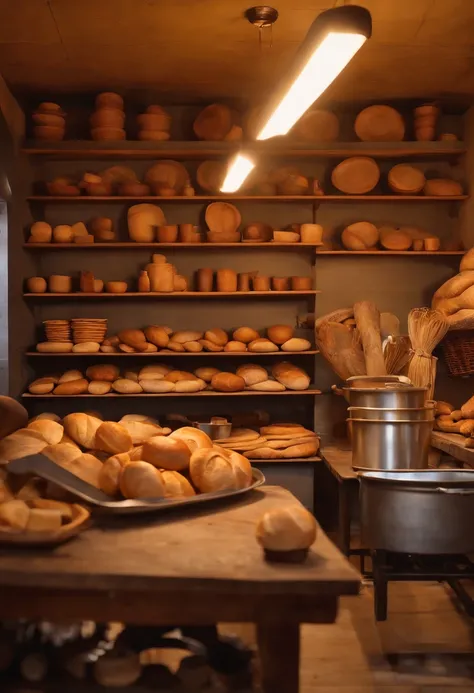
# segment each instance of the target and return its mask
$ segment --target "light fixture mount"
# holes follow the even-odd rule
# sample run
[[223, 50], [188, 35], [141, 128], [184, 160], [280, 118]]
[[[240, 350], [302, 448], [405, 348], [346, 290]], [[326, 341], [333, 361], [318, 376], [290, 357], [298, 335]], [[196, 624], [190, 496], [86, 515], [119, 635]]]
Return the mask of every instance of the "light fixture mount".
[[277, 21], [279, 15], [277, 10], [271, 6], [264, 5], [260, 6], [249, 7], [245, 12], [245, 16], [251, 24], [259, 29], [270, 27]]

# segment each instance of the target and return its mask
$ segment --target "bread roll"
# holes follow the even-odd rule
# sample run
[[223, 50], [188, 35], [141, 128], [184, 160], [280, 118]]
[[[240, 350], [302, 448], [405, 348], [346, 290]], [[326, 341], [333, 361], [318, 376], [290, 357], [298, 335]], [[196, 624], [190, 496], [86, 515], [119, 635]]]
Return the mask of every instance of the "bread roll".
[[185, 349], [182, 343], [176, 342], [172, 339], [171, 338], [167, 346], [167, 350], [175, 352], [185, 352]]
[[48, 445], [54, 445], [59, 443], [63, 437], [64, 429], [62, 425], [54, 421], [43, 419], [32, 422], [28, 425], [28, 429], [36, 431], [42, 436]]
[[23, 428], [16, 431], [0, 441], [0, 460], [13, 460], [39, 453], [48, 445], [42, 434], [37, 431], [27, 428]]
[[61, 464], [61, 466], [96, 488], [100, 488], [99, 478], [103, 463], [99, 459], [93, 455], [88, 453], [83, 453], [78, 457], [71, 461]]
[[54, 242], [57, 243], [73, 243], [74, 234], [71, 226], [67, 225], [59, 225], [54, 228], [52, 233]]
[[238, 453], [220, 448], [215, 447], [208, 449], [200, 449], [192, 453], [190, 464], [190, 474], [194, 485], [203, 493], [225, 490], [236, 490], [248, 487], [252, 481], [252, 474], [250, 464], [247, 459]]
[[436, 178], [435, 179], [427, 180], [423, 191], [425, 195], [432, 196], [458, 196], [463, 194], [463, 190], [462, 185], [458, 182], [450, 179]]
[[53, 394], [58, 395], [75, 395], [82, 394], [87, 392], [89, 383], [86, 379], [82, 378], [76, 380], [70, 381], [57, 385], [53, 391]]
[[59, 378], [58, 383], [62, 383], [71, 381], [83, 378], [84, 376], [82, 372], [76, 369], [72, 369], [74, 370], [69, 370], [64, 372]]
[[188, 468], [191, 453], [188, 447], [182, 440], [178, 440], [167, 437], [160, 437], [156, 436], [146, 441], [143, 445], [143, 459], [157, 467], [175, 471], [179, 471]]
[[206, 388], [206, 382], [197, 378], [193, 378], [192, 380], [180, 380], [175, 383], [175, 392], [189, 392], [198, 392]]
[[59, 510], [51, 509], [36, 509], [34, 508], [29, 511], [28, 521], [24, 531], [31, 532], [48, 532], [52, 533], [56, 532], [61, 528], [62, 522], [61, 514]]
[[62, 442], [55, 445], [49, 445], [42, 450], [41, 454], [62, 467], [69, 462], [71, 462], [82, 454], [81, 450], [76, 444], [67, 442]]
[[197, 341], [203, 338], [203, 333], [198, 331], [193, 331], [187, 330], [189, 331], [180, 331], [172, 333], [172, 341], [183, 344], [190, 341]]
[[435, 416], [443, 415], [447, 415], [451, 414], [454, 410], [454, 406], [451, 404], [447, 402], [438, 400], [436, 403], [435, 408]]
[[[154, 423], [146, 421], [137, 421], [123, 420], [123, 419], [118, 423], [128, 431], [131, 437], [133, 446], [143, 444], [147, 440], [155, 436], [162, 435], [164, 430], [158, 425]], [[159, 381], [150, 381], [153, 382], [161, 382]]]
[[174, 383], [178, 382], [180, 380], [190, 380], [195, 379], [194, 374], [189, 372], [177, 370], [172, 370], [165, 375], [164, 380]]
[[73, 342], [41, 342], [36, 345], [36, 350], [41, 353], [68, 353], [72, 351], [73, 347]]
[[139, 384], [143, 391], [150, 393], [163, 393], [172, 392], [176, 390], [175, 383], [170, 382], [163, 379], [160, 380], [143, 378], [139, 380]]
[[91, 341], [89, 342], [85, 342], [73, 345], [72, 350], [75, 353], [96, 353], [100, 351], [100, 344], [97, 342]]
[[186, 426], [172, 432], [169, 437], [171, 439], [183, 441], [192, 453], [198, 449], [212, 448], [213, 444], [210, 438], [202, 431], [193, 427]]
[[257, 526], [257, 540], [265, 550], [281, 552], [307, 550], [315, 542], [317, 531], [317, 525], [313, 515], [300, 505], [292, 505], [287, 507], [276, 508], [264, 513]]
[[144, 391], [143, 390], [139, 383], [123, 378], [118, 378], [112, 385], [112, 387], [115, 392], [123, 394], [138, 394]]
[[52, 229], [51, 225], [45, 222], [36, 222], [31, 226], [30, 231], [31, 236], [28, 242], [39, 243], [47, 243], [51, 242], [52, 238]]
[[145, 334], [142, 330], [132, 329], [123, 330], [118, 333], [118, 335], [120, 342], [135, 349], [136, 351], [141, 352], [146, 351], [146, 338]]
[[132, 437], [127, 429], [123, 426], [115, 422], [105, 421], [98, 428], [96, 432], [95, 445], [98, 449], [113, 455], [118, 453], [127, 452], [132, 448]]
[[[120, 479], [122, 471], [126, 463], [130, 463], [130, 458], [127, 453], [123, 453], [108, 458], [102, 465], [99, 475], [99, 479], [100, 489], [109, 496], [114, 497], [118, 495], [120, 488]], [[121, 457], [124, 455], [126, 456], [126, 461]]]
[[155, 345], [160, 348], [166, 348], [170, 340], [169, 336], [166, 330], [161, 326], [152, 325], [144, 329], [145, 338], [146, 336], [147, 341]]
[[282, 362], [272, 367], [272, 375], [288, 389], [293, 390], [307, 390], [310, 384], [310, 378], [307, 373], [301, 369], [288, 362]]
[[268, 380], [262, 382], [256, 383], [248, 387], [250, 390], [259, 391], [267, 391], [278, 392], [286, 390], [285, 386], [281, 383], [275, 380], [271, 379], [266, 379]]
[[179, 472], [163, 470], [161, 473], [161, 477], [164, 484], [166, 497], [188, 497], [196, 495], [195, 491], [187, 479], [181, 474]]
[[282, 452], [282, 458], [303, 458], [312, 456], [317, 454], [319, 447], [319, 440], [316, 436], [312, 440], [304, 443], [296, 444], [295, 445], [286, 447]]
[[309, 340], [301, 338], [295, 338], [290, 339], [280, 346], [282, 351], [293, 352], [297, 352], [306, 351], [311, 349], [311, 344]]
[[390, 227], [382, 227], [380, 230], [380, 242], [383, 247], [388, 250], [401, 251], [410, 249], [413, 241], [410, 234], [399, 229], [395, 229]]
[[123, 468], [120, 477], [120, 490], [125, 498], [161, 498], [165, 496], [165, 486], [162, 479], [161, 474], [154, 466], [142, 460], [137, 460], [129, 463]]
[[201, 352], [203, 350], [203, 346], [200, 342], [196, 341], [191, 341], [189, 342], [185, 342], [183, 345], [185, 349], [185, 351], [195, 353]]
[[272, 424], [261, 427], [260, 431], [261, 435], [266, 436], [276, 435], [280, 436], [285, 435], [301, 435], [301, 433], [307, 432], [307, 429], [300, 424], [294, 423], [278, 423], [276, 424]]
[[213, 376], [221, 372], [219, 369], [212, 367], [207, 367], [203, 366], [205, 367], [200, 367], [195, 370], [194, 373], [196, 377], [203, 380], [207, 383], [211, 382]]
[[214, 343], [220, 346], [225, 346], [229, 340], [226, 332], [220, 328], [214, 328], [205, 332], [204, 337], [205, 339]]
[[200, 343], [206, 351], [215, 352], [220, 352], [224, 350], [224, 346], [218, 345], [214, 342], [204, 339], [202, 339], [198, 341], [200, 342]]
[[95, 380], [112, 382], [119, 377], [120, 371], [118, 367], [112, 364], [102, 364], [98, 365], [94, 365], [87, 368], [86, 373], [87, 378], [91, 380]]
[[252, 352], [274, 352], [279, 351], [278, 346], [269, 340], [264, 338], [260, 338], [253, 341], [248, 344], [248, 350]]
[[248, 327], [240, 327], [233, 332], [233, 340], [247, 344], [255, 340], [259, 339], [260, 336], [257, 331], [252, 328]]
[[239, 341], [231, 340], [225, 345], [224, 350], [226, 352], [245, 352], [249, 349], [247, 349], [247, 345], [244, 343]]
[[342, 233], [341, 240], [344, 247], [350, 250], [359, 251], [370, 249], [375, 247], [379, 239], [379, 232], [376, 226], [369, 222], [363, 221], [351, 224], [345, 228]]
[[267, 328], [267, 338], [275, 344], [280, 345], [287, 341], [293, 337], [294, 331], [293, 327], [289, 325], [275, 325]]
[[63, 420], [64, 429], [67, 435], [76, 443], [85, 448], [92, 449], [95, 447], [95, 440], [96, 432], [101, 424], [101, 420], [83, 413], [73, 413], [66, 416]]
[[95, 380], [90, 382], [88, 386], [88, 390], [89, 394], [93, 395], [102, 396], [108, 394], [112, 389], [112, 382]]
[[245, 388], [245, 380], [240, 376], [226, 372], [220, 372], [212, 377], [211, 382], [211, 386], [214, 390], [222, 392], [234, 392], [243, 391]]
[[30, 393], [38, 395], [50, 393], [55, 388], [55, 383], [53, 379], [49, 377], [46, 377], [37, 379], [31, 383], [28, 387]]
[[0, 504], [0, 526], [7, 527], [17, 530], [25, 530], [29, 518], [30, 510], [24, 501], [20, 500], [11, 500], [4, 503]]
[[35, 498], [30, 501], [30, 504], [33, 508], [47, 510], [54, 510], [59, 512], [61, 520], [67, 523], [72, 521], [73, 517], [73, 510], [71, 505], [67, 503], [59, 501], [47, 499], [39, 498]]
[[161, 364], [157, 364], [155, 365], [148, 365], [142, 368], [139, 373], [139, 378], [154, 379], [160, 380], [164, 378], [172, 369], [165, 365]]
[[247, 387], [268, 380], [268, 373], [265, 368], [255, 364], [246, 364], [239, 367], [236, 372], [236, 375], [243, 378]]

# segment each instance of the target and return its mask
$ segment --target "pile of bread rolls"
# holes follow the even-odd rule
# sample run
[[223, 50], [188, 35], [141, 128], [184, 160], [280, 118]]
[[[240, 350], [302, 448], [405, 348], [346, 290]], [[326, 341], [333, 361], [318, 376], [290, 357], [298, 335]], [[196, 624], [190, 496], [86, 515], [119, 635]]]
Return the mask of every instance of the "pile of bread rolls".
[[266, 328], [264, 338], [256, 329], [246, 326], [238, 327], [230, 335], [220, 327], [203, 331], [195, 330], [184, 330], [174, 331], [166, 325], [151, 325], [143, 329], [124, 329], [117, 334], [105, 338], [102, 342], [75, 344], [71, 341], [53, 341], [41, 342], [36, 345], [37, 351], [49, 353], [66, 353], [70, 352], [93, 353], [100, 351], [104, 353], [160, 353], [241, 352], [261, 353], [284, 352], [304, 352], [311, 349], [311, 342], [304, 338], [294, 336], [295, 332], [293, 326], [281, 324]]
[[230, 436], [216, 441], [218, 446], [240, 452], [250, 459], [275, 459], [304, 458], [316, 455], [319, 449], [319, 439], [316, 433], [296, 423], [278, 423], [260, 427], [259, 432], [252, 429], [240, 428], [233, 429]]
[[[41, 498], [32, 484], [26, 484], [15, 497], [6, 480], [0, 480], [0, 532], [30, 532], [49, 533], [54, 534], [60, 531], [62, 527], [66, 528], [74, 519], [76, 507], [68, 503], [49, 499]], [[83, 509], [85, 520], [89, 514]]]
[[435, 430], [439, 430], [443, 432], [460, 434], [466, 437], [465, 443], [465, 447], [474, 448], [474, 395], [458, 409], [455, 409], [453, 405], [447, 402], [439, 401], [436, 403], [435, 412], [436, 417], [434, 426]]
[[[204, 432], [192, 427], [183, 427], [173, 432], [168, 428], [162, 428], [156, 420], [142, 415], [126, 415], [119, 422], [103, 421], [98, 414], [71, 413], [62, 420], [54, 414], [44, 414], [32, 420], [27, 427], [18, 430], [0, 441], [0, 459], [11, 460], [39, 453], [113, 498], [174, 498], [221, 490], [236, 490], [248, 487], [252, 481], [252, 472], [248, 459], [240, 453], [214, 446], [212, 441]], [[0, 524], [3, 517], [0, 510]]]
[[346, 249], [354, 251], [378, 250], [403, 251], [426, 251], [433, 252], [441, 249], [441, 241], [436, 235], [415, 226], [396, 226], [386, 224], [379, 226], [367, 221], [360, 221], [348, 225], [343, 231], [341, 237], [342, 246]]
[[122, 373], [115, 364], [99, 364], [90, 366], [85, 373], [75, 369], [67, 371], [60, 375], [56, 374], [37, 378], [28, 387], [30, 394], [39, 396], [49, 394], [60, 396], [85, 394], [103, 396], [112, 392], [120, 394], [159, 393], [190, 393], [211, 390], [222, 392], [238, 392], [246, 390], [268, 392], [278, 392], [286, 390], [308, 390], [310, 383], [310, 377], [304, 370], [288, 362], [283, 361], [275, 364], [268, 370], [257, 364], [245, 364], [239, 367], [235, 373], [220, 370], [214, 367], [201, 366], [193, 372], [177, 370], [163, 364], [147, 365], [138, 370], [126, 370]]
[[432, 302], [432, 307], [445, 315], [449, 325], [450, 330], [472, 329], [474, 326], [474, 247], [466, 252], [461, 261], [459, 273], [444, 283], [434, 294]]
[[33, 223], [30, 228], [30, 234], [27, 240], [28, 244], [53, 243], [62, 244], [66, 243], [87, 244], [97, 242], [111, 242], [116, 240], [116, 233], [114, 229], [112, 219], [104, 217], [94, 217], [88, 223], [89, 229], [85, 222], [78, 222], [72, 225], [62, 224], [53, 227], [45, 221], [38, 221]]

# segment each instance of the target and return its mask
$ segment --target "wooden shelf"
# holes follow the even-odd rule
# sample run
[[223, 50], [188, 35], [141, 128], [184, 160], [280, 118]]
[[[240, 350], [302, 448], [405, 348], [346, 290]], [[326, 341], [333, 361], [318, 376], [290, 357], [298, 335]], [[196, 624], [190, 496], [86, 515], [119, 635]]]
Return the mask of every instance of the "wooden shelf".
[[161, 249], [174, 249], [179, 250], [183, 249], [200, 250], [211, 250], [223, 248], [242, 249], [258, 249], [299, 250], [303, 251], [308, 250], [315, 250], [323, 244], [301, 243], [285, 243], [273, 242], [251, 243], [210, 243], [206, 242], [200, 243], [145, 243], [123, 242], [98, 243], [86, 244], [64, 243], [24, 243], [23, 247], [28, 250], [45, 250], [49, 251], [64, 250], [93, 250], [98, 249], [103, 250], [118, 249], [122, 250]]
[[80, 300], [85, 299], [90, 300], [127, 299], [179, 299], [198, 298], [211, 299], [234, 298], [241, 298], [245, 299], [253, 297], [262, 298], [299, 298], [310, 297], [322, 293], [317, 290], [310, 290], [306, 291], [257, 291], [223, 292], [198, 292], [194, 291], [163, 293], [143, 292], [130, 292], [118, 294], [110, 293], [85, 293], [81, 292], [61, 293], [24, 293], [23, 298], [28, 299], [46, 300], [65, 299], [63, 298]]
[[466, 437], [459, 434], [451, 434], [439, 431], [433, 431], [431, 441], [432, 446], [450, 455], [459, 461], [474, 468], [474, 448], [465, 448]]
[[262, 202], [285, 203], [291, 202], [323, 204], [327, 203], [362, 202], [366, 203], [381, 202], [401, 203], [412, 202], [424, 203], [433, 202], [460, 202], [468, 199], [468, 195], [450, 196], [398, 195], [331, 195], [317, 196], [313, 195], [295, 196], [281, 195], [277, 196], [237, 195], [197, 195], [193, 197], [176, 196], [170, 197], [145, 196], [141, 197], [127, 196], [75, 196], [71, 197], [61, 196], [35, 195], [27, 198], [29, 203], [58, 204], [84, 204], [107, 203], [114, 204], [150, 202], [160, 203], [167, 202], [178, 204], [188, 204], [216, 201], [239, 202]]
[[85, 140], [72, 140], [55, 143], [32, 141], [25, 143], [21, 153], [34, 157], [40, 157], [60, 160], [121, 159], [136, 160], [175, 159], [185, 160], [189, 159], [202, 160], [228, 156], [242, 148], [257, 154], [295, 158], [342, 158], [359, 154], [379, 158], [430, 158], [456, 157], [466, 153], [466, 148], [464, 142], [420, 142], [416, 141], [375, 143], [371, 142], [343, 142], [318, 144], [287, 141], [273, 142], [253, 142], [236, 143], [185, 141], [171, 141], [160, 143], [128, 140], [123, 142], [97, 142]]
[[[305, 458], [286, 458], [266, 459], [263, 460], [259, 459], [250, 459], [252, 466], [258, 466], [262, 464], [284, 464], [288, 463], [292, 464], [307, 463], [323, 462], [322, 458], [317, 456]], [[219, 441], [215, 441], [216, 443]]]
[[92, 353], [79, 353], [75, 352], [61, 353], [42, 353], [34, 351], [25, 353], [26, 357], [37, 357], [48, 358], [67, 357], [120, 358], [124, 357], [129, 358], [142, 357], [165, 359], [169, 357], [222, 357], [239, 358], [243, 357], [250, 359], [268, 357], [307, 356], [316, 355], [320, 353], [318, 350], [298, 351], [279, 351], [273, 352], [224, 352], [165, 352], [127, 353], [123, 352], [109, 353], [100, 352]]
[[431, 257], [438, 256], [463, 256], [467, 251], [416, 251], [412, 250], [404, 251], [380, 250], [367, 250], [363, 251], [341, 250], [319, 250], [321, 251], [316, 251], [318, 256], [330, 255], [359, 256], [422, 256], [427, 256]]
[[22, 394], [22, 398], [41, 399], [57, 399], [98, 398], [102, 399], [113, 398], [156, 398], [201, 397], [234, 397], [257, 396], [274, 396], [278, 397], [283, 396], [314, 396], [322, 394], [321, 390], [313, 388], [305, 390], [287, 390], [278, 392], [272, 391], [249, 391], [231, 392], [203, 391], [191, 393], [179, 393], [175, 392], [163, 393], [147, 393], [129, 394], [111, 393], [103, 395], [82, 394], [78, 395], [56, 395], [52, 394], [36, 395], [29, 393]]

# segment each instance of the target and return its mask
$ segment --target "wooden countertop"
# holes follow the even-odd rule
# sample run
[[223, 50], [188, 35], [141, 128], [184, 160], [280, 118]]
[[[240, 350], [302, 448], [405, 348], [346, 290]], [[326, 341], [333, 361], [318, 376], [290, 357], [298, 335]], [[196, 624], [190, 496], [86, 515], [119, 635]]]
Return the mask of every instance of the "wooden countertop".
[[51, 550], [0, 550], [0, 585], [4, 588], [35, 588], [61, 590], [127, 591], [179, 593], [199, 592], [210, 597], [214, 591], [223, 591], [230, 596], [250, 592], [254, 595], [324, 595], [357, 594], [360, 582], [359, 575], [321, 530], [306, 562], [298, 565], [267, 563], [255, 538], [256, 523], [265, 511], [285, 505], [298, 503], [291, 493], [280, 487], [266, 486], [228, 504], [222, 503], [200, 510], [171, 512], [165, 515], [107, 518], [106, 523], [87, 531], [69, 543]]
[[352, 451], [348, 442], [339, 442], [341, 443], [326, 445], [321, 447], [320, 454], [332, 474], [340, 481], [353, 480], [357, 481], [357, 474], [352, 467]]
[[474, 449], [465, 447], [466, 437], [459, 434], [451, 434], [438, 431], [433, 431], [432, 436], [432, 446], [450, 455], [456, 459], [474, 468]]

